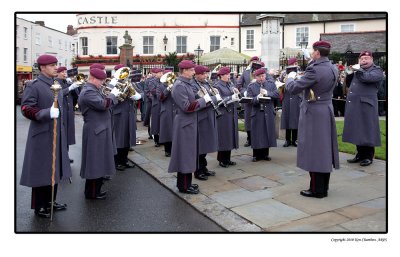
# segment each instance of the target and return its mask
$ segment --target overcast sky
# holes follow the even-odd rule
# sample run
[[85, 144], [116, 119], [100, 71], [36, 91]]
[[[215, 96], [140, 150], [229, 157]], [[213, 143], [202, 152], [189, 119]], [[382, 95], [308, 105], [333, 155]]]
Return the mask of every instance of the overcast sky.
[[37, 21], [44, 21], [46, 27], [52, 28], [60, 31], [66, 33], [68, 24], [69, 25], [73, 25], [75, 28], [77, 25], [76, 18], [76, 14], [41, 14], [37, 13], [39, 14], [17, 14], [17, 17], [22, 18], [26, 20], [34, 22]]

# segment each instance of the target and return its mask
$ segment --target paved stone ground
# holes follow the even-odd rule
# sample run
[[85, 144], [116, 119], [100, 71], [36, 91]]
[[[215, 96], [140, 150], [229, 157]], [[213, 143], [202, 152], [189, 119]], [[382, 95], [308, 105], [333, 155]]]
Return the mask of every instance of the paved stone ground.
[[219, 168], [215, 153], [207, 155], [208, 169], [216, 171], [216, 177], [211, 177], [206, 181], [192, 180], [200, 186], [200, 194], [195, 195], [180, 194], [176, 187], [176, 173], [172, 174], [168, 173], [167, 169], [170, 159], [165, 157], [163, 147], [155, 148], [153, 140], [148, 140], [147, 130], [139, 121], [137, 135], [140, 140], [144, 140], [144, 144], [136, 146], [134, 151], [129, 153], [129, 158], [168, 188], [210, 218], [229, 231], [236, 232], [366, 232], [385, 232], [387, 227], [386, 212], [386, 161], [376, 160], [370, 167], [362, 167], [357, 164], [348, 164], [346, 160], [352, 158], [350, 154], [340, 153], [340, 161], [341, 169], [334, 171], [331, 175], [329, 197], [321, 199], [303, 197], [299, 194], [300, 190], [307, 189], [309, 184], [309, 173], [296, 167], [296, 147], [283, 148], [283, 140], [278, 140], [278, 147], [269, 149], [272, 161], [251, 162], [252, 149], [244, 146], [246, 134], [240, 131], [240, 148], [232, 151], [232, 160], [238, 163], [235, 167]]

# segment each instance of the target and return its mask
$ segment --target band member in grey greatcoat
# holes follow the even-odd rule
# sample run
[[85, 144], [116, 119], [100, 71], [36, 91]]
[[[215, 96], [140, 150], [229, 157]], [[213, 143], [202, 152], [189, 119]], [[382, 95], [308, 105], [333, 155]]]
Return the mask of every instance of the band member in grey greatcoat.
[[[202, 180], [207, 180], [209, 176], [215, 176], [215, 172], [207, 169], [207, 162], [206, 157], [207, 153], [216, 152], [218, 145], [217, 136], [216, 117], [215, 112], [211, 104], [208, 107], [198, 111], [198, 126], [199, 148], [199, 153], [198, 160], [199, 166], [195, 173], [195, 178]], [[217, 105], [217, 101], [223, 99], [218, 95], [214, 97], [212, 91], [211, 93], [211, 88], [207, 81], [208, 73], [206, 73], [210, 71], [206, 66], [197, 65], [195, 68], [195, 75], [191, 82], [193, 90], [197, 97], [199, 97], [199, 92], [206, 93], [210, 95], [215, 106]]]
[[[243, 96], [247, 96], [247, 88], [250, 83], [253, 82], [255, 69], [251, 67], [254, 62], [259, 62], [260, 60], [257, 56], [253, 56], [250, 60], [249, 64], [246, 70], [244, 71], [240, 77], [237, 82], [237, 86]], [[245, 128], [245, 129], [247, 133], [247, 140], [244, 146], [247, 147], [251, 145], [251, 119], [250, 117], [252, 108], [252, 104], [250, 103], [243, 103], [242, 106], [244, 110]]]
[[160, 119], [160, 106], [159, 101], [157, 97], [157, 87], [162, 85], [161, 84], [160, 79], [163, 74], [163, 73], [162, 69], [158, 68], [153, 68], [151, 71], [153, 75], [151, 79], [148, 82], [148, 87], [149, 93], [150, 91], [152, 105], [151, 106], [151, 125], [150, 132], [154, 137], [155, 147], [159, 147], [159, 141]]
[[80, 174], [82, 178], [86, 179], [85, 188], [85, 197], [88, 199], [106, 199], [106, 192], [100, 191], [105, 177], [115, 174], [114, 156], [117, 151], [113, 142], [113, 135], [111, 117], [111, 112], [110, 108], [117, 103], [116, 97], [121, 93], [115, 86], [108, 96], [103, 95], [100, 90], [106, 78], [106, 72], [98, 68], [91, 68], [89, 78], [78, 98], [78, 103], [81, 109], [84, 122], [82, 134], [82, 161]]
[[377, 94], [379, 86], [384, 77], [382, 69], [373, 63], [373, 59], [372, 52], [368, 51], [363, 51], [359, 57], [359, 64], [351, 66], [354, 73], [353, 79], [350, 85], [346, 103], [343, 136], [343, 142], [348, 142], [357, 145], [357, 153], [354, 159], [348, 160], [349, 163], [356, 163], [360, 162], [360, 166], [367, 166], [372, 163], [374, 155], [374, 147], [381, 145], [378, 108], [378, 101]]
[[[257, 82], [250, 83], [247, 90], [247, 96], [253, 98], [252, 104], [251, 121], [251, 131], [253, 140], [251, 146], [253, 149], [253, 161], [265, 160], [270, 161], [269, 152], [269, 147], [277, 147], [275, 129], [275, 116], [276, 116], [273, 103], [273, 99], [279, 99], [279, 93], [277, 90], [273, 79], [266, 79], [266, 72], [265, 68], [261, 68], [256, 70], [254, 74]], [[269, 97], [272, 98], [265, 103], [260, 103], [260, 97]]]
[[[301, 99], [301, 96], [298, 94], [293, 95], [283, 89], [282, 104], [281, 128], [286, 130], [285, 141], [283, 147], [287, 147], [291, 145], [297, 147], [298, 124], [299, 120]], [[288, 69], [293, 68], [297, 69], [298, 64], [297, 63], [297, 57], [293, 57], [288, 60]], [[285, 82], [284, 80], [286, 76], [286, 71], [284, 71], [281, 77], [281, 82]]]
[[164, 145], [165, 154], [166, 158], [171, 156], [172, 141], [173, 129], [173, 122], [175, 115], [176, 109], [174, 101], [171, 92], [173, 88], [173, 84], [169, 85], [165, 83], [161, 83], [157, 88], [157, 97], [159, 101], [160, 107], [160, 126], [159, 139], [159, 143]]
[[235, 93], [234, 88], [230, 82], [230, 67], [223, 67], [217, 72], [220, 79], [215, 86], [218, 90], [221, 97], [226, 104], [226, 108], [220, 108], [222, 114], [220, 118], [217, 119], [218, 137], [218, 154], [217, 158], [221, 167], [227, 167], [230, 165], [236, 165], [236, 163], [231, 160], [231, 150], [239, 147], [238, 121], [237, 106], [239, 99], [238, 93]]
[[338, 78], [338, 71], [328, 58], [331, 46], [327, 41], [318, 41], [313, 44], [312, 60], [308, 66], [303, 76], [299, 80], [294, 80], [297, 75], [296, 71], [289, 73], [285, 86], [285, 90], [292, 94], [297, 94], [304, 91], [304, 94], [300, 109], [299, 128], [297, 155], [297, 167], [310, 172], [310, 189], [301, 191], [300, 194], [304, 196], [322, 198], [328, 196], [330, 174], [332, 171], [332, 166], [337, 169], [339, 168], [339, 158], [336, 128], [331, 97], [333, 90]]
[[198, 163], [197, 163], [199, 151], [198, 130], [198, 125], [197, 121], [198, 117], [198, 110], [205, 108], [207, 103], [211, 101], [211, 97], [207, 94], [197, 100], [190, 84], [190, 80], [194, 74], [194, 63], [188, 60], [184, 60], [179, 63], [180, 75], [176, 80], [173, 87], [172, 96], [176, 105], [176, 114], [173, 125], [173, 140], [170, 163], [169, 162], [168, 173], [177, 172], [177, 186], [180, 192], [192, 194], [196, 194], [199, 192], [198, 185], [192, 183], [192, 173], [195, 172], [198, 167]]
[[41, 55], [37, 60], [40, 72], [38, 78], [30, 82], [24, 91], [21, 104], [22, 115], [31, 120], [27, 140], [21, 176], [20, 184], [32, 188], [31, 204], [31, 208], [35, 210], [35, 214], [41, 217], [50, 218], [50, 213], [52, 186], [52, 160], [53, 138], [53, 119], [57, 119], [56, 156], [54, 193], [54, 211], [66, 209], [66, 204], [60, 204], [55, 202], [57, 194], [57, 185], [63, 179], [71, 177], [71, 170], [67, 148], [67, 140], [65, 128], [62, 119], [65, 114], [65, 110], [63, 110], [63, 96], [62, 92], [59, 93], [58, 98], [59, 109], [53, 107], [54, 96], [50, 88], [54, 83], [54, 79], [57, 75], [57, 60], [54, 56], [48, 55]]

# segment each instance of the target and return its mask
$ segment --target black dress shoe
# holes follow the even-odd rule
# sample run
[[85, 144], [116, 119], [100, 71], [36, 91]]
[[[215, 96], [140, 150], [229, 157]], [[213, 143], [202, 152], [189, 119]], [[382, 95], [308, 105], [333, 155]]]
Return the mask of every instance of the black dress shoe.
[[70, 163], [73, 163], [75, 161], [73, 159], [69, 159]]
[[260, 160], [256, 157], [253, 157], [252, 160], [252, 162], [256, 162]]
[[198, 189], [199, 188], [198, 184], [191, 184], [191, 185], [194, 189]]
[[271, 158], [268, 156], [267, 156], [263, 158], [265, 159], [263, 160], [270, 161], [271, 161]]
[[126, 168], [133, 168], [136, 166], [134, 164], [130, 164], [128, 161], [124, 166]]
[[119, 163], [116, 167], [117, 170], [121, 171], [125, 170], [125, 166], [120, 164]]
[[40, 208], [39, 210], [35, 210], [34, 214], [35, 212], [35, 216], [36, 215], [43, 218], [49, 218], [51, 217], [51, 213], [49, 209], [45, 208]]
[[251, 145], [247, 140], [246, 143], [245, 142], [244, 147], [249, 147]]
[[297, 147], [297, 143], [296, 142], [292, 142], [292, 146]]
[[[53, 210], [55, 211], [66, 210], [67, 206], [67, 204], [62, 204], [55, 202], [54, 201]], [[50, 211], [51, 207], [51, 203], [48, 203], [48, 208]]]
[[[321, 193], [313, 193], [312, 191], [308, 190], [302, 190], [300, 193], [300, 195], [307, 197], [321, 198], [325, 197], [325, 194]], [[326, 195], [327, 197], [327, 194]]]
[[234, 166], [235, 164], [236, 166], [236, 162], [234, 162], [230, 161], [226, 164]]
[[183, 190], [178, 190], [182, 193], [191, 194], [197, 194], [199, 193], [199, 189], [198, 188], [194, 188], [192, 184], [191, 186], [190, 186], [185, 190], [181, 189]]
[[221, 162], [219, 162], [219, 166], [226, 168], [230, 166], [229, 165], [225, 163]]
[[129, 151], [134, 151], [134, 149], [135, 148], [131, 147], [130, 146]]
[[159, 143], [155, 143], [155, 147], [160, 147], [160, 144]]
[[84, 196], [87, 198], [85, 199], [100, 200], [104, 200], [106, 199], [106, 195], [103, 191], [104, 194], [101, 193], [97, 195], [94, 197], [88, 196]]
[[200, 175], [195, 175], [195, 178], [201, 180], [208, 180], [208, 177], [204, 174], [198, 174]]
[[203, 174], [207, 176], [215, 176], [216, 174], [216, 172], [208, 170], [203, 173]]
[[103, 179], [103, 180], [107, 180], [108, 181], [112, 179], [111, 176], [107, 175], [108, 176], [104, 176]]
[[171, 155], [171, 153], [165, 152], [165, 156], [168, 157], [172, 156]]
[[361, 159], [357, 156], [352, 159], [347, 160], [348, 163], [357, 163], [361, 161]]
[[149, 136], [148, 139], [153, 139], [153, 137], [151, 136]]
[[372, 164], [372, 160], [368, 159], [365, 159], [360, 162], [360, 166], [368, 166]]
[[282, 146], [284, 147], [286, 147], [290, 146], [290, 141], [285, 141], [284, 145]]

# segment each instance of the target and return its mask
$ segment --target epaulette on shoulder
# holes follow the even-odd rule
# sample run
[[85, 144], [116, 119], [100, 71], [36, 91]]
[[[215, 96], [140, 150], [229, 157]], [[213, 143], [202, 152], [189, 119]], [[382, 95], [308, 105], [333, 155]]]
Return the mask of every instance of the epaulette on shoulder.
[[38, 81], [39, 80], [35, 79], [30, 81], [26, 84], [26, 87], [36, 84]]

